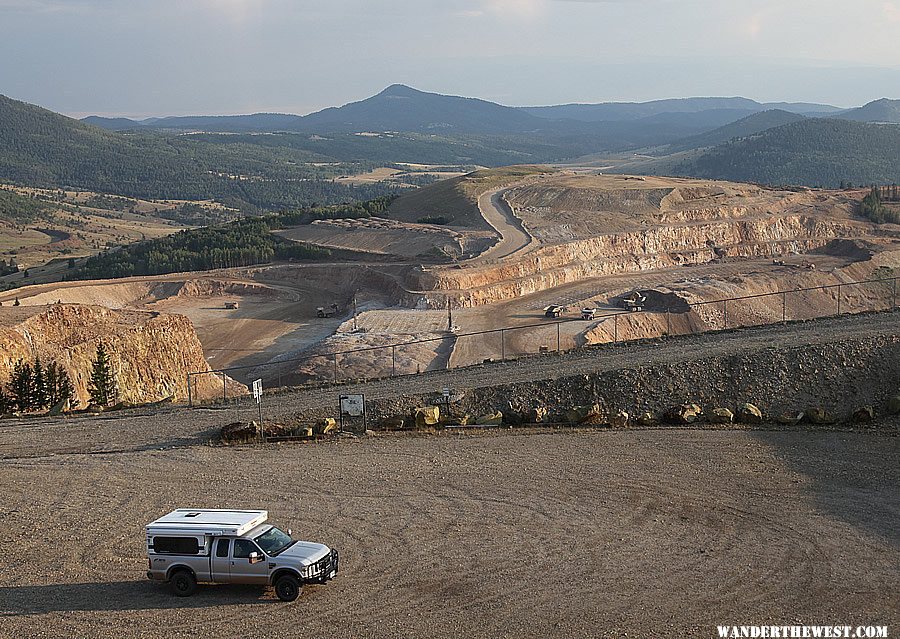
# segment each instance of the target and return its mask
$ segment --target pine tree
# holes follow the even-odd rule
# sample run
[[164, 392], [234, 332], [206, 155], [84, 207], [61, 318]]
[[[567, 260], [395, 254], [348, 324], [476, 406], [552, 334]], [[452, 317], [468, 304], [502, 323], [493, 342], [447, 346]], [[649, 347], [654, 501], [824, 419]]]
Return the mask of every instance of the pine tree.
[[61, 366], [54, 361], [48, 365], [46, 374], [49, 397], [49, 406], [54, 407], [64, 401], [63, 407], [74, 407], [77, 403], [77, 399], [74, 386], [66, 369]]
[[49, 403], [49, 396], [47, 380], [44, 367], [39, 357], [37, 357], [32, 369], [31, 384], [32, 388], [31, 395], [31, 410], [41, 410], [47, 408]]
[[26, 411], [31, 409], [33, 402], [33, 389], [32, 370], [30, 364], [20, 360], [15, 365], [9, 384], [9, 394], [11, 402], [17, 410]]
[[92, 403], [103, 407], [109, 406], [115, 402], [118, 396], [118, 390], [115, 376], [112, 370], [109, 357], [104, 342], [100, 340], [97, 347], [96, 356], [93, 363], [89, 390]]

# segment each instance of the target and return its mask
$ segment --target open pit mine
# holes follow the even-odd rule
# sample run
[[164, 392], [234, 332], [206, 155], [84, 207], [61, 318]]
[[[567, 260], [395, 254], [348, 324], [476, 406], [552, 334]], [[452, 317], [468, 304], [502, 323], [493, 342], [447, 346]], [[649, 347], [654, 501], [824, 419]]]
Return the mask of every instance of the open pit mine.
[[[897, 303], [894, 279], [900, 268], [900, 226], [865, 221], [855, 213], [865, 192], [775, 188], [705, 180], [597, 174], [596, 170], [558, 170], [545, 166], [480, 171], [425, 187], [397, 200], [382, 218], [319, 221], [279, 231], [285, 238], [331, 249], [334, 259], [328, 263], [283, 263], [189, 274], [39, 285], [0, 294], [0, 383], [18, 359], [38, 354], [69, 368], [81, 400], [86, 396], [87, 363], [101, 334], [112, 336], [115, 365], [127, 381], [129, 403], [187, 398], [187, 373], [228, 369], [192, 377], [191, 397], [202, 400], [248, 393], [246, 385], [261, 376], [267, 387], [407, 374], [610, 342], [885, 309]], [[639, 312], [629, 312], [622, 300], [637, 294], [648, 300]], [[545, 318], [549, 307], [559, 307], [559, 318]]]

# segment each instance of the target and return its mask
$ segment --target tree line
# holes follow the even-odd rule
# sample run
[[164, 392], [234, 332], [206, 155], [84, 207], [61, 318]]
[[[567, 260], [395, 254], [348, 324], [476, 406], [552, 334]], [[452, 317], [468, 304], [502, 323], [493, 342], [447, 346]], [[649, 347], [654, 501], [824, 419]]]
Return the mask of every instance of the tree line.
[[[900, 208], [890, 208], [883, 203], [886, 201], [900, 201], [900, 195], [896, 185], [889, 187], [879, 187], [873, 185], [868, 193], [863, 199], [859, 206], [859, 214], [876, 223], [889, 223], [900, 224]], [[889, 194], [888, 199], [884, 195], [885, 193]]]
[[182, 231], [172, 235], [143, 241], [93, 256], [70, 271], [67, 280], [104, 279], [253, 266], [279, 260], [304, 260], [321, 261], [329, 258], [332, 254], [330, 250], [304, 243], [288, 240], [272, 233], [271, 231], [301, 224], [308, 224], [317, 219], [362, 218], [385, 212], [393, 200], [394, 196], [385, 196], [365, 202], [329, 207], [317, 207], [236, 220], [221, 225]]
[[[25, 413], [45, 411], [49, 409], [61, 411], [77, 407], [78, 401], [74, 385], [67, 370], [55, 360], [45, 364], [38, 356], [32, 361], [19, 360], [15, 365], [9, 380], [5, 388], [0, 388], [0, 414], [16, 411]], [[118, 400], [118, 385], [105, 344], [100, 340], [92, 365], [89, 390], [91, 403], [103, 407], [109, 407]]]

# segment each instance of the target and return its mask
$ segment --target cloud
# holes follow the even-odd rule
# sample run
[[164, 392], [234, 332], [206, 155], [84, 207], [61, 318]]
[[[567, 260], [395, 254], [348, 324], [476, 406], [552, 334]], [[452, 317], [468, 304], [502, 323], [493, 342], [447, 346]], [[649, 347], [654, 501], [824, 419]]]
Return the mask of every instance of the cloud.
[[883, 6], [883, 10], [886, 17], [890, 22], [895, 23], [900, 23], [900, 7], [894, 2], [884, 2]]

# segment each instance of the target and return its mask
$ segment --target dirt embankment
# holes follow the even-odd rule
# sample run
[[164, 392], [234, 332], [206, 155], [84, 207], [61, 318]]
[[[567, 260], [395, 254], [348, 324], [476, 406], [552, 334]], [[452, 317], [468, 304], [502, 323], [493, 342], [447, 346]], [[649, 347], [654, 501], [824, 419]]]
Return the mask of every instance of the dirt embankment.
[[[60, 304], [43, 307], [0, 309], [0, 384], [6, 383], [14, 366], [20, 359], [29, 361], [39, 356], [44, 362], [56, 361], [69, 372], [81, 404], [88, 403], [91, 367], [98, 343], [102, 338], [110, 354], [122, 401], [135, 404], [153, 402], [173, 397], [177, 402], [187, 397], [186, 374], [190, 371], [208, 370], [201, 345], [190, 321], [185, 316], [110, 309], [98, 306]], [[222, 382], [209, 376], [202, 376], [194, 390], [202, 396], [221, 394]], [[227, 379], [229, 394], [246, 393], [246, 387]]]

